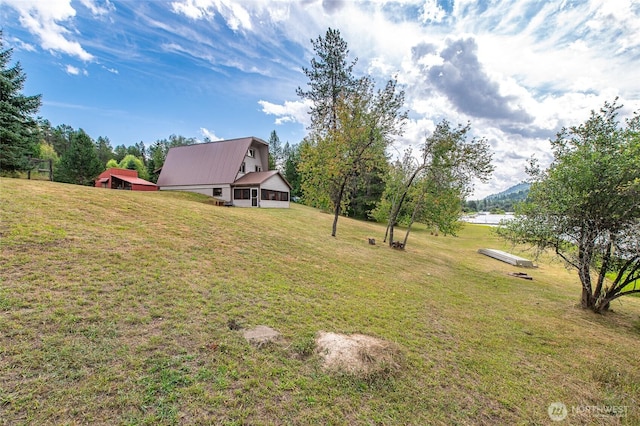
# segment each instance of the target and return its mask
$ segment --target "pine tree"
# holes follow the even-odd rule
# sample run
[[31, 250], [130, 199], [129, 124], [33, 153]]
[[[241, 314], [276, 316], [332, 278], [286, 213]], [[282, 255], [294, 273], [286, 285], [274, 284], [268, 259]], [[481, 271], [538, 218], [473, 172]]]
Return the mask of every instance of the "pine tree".
[[283, 161], [282, 148], [280, 140], [275, 130], [273, 130], [270, 135], [269, 142], [269, 159], [268, 157], [269, 165], [269, 170], [281, 170]]
[[7, 172], [13, 172], [28, 169], [28, 156], [37, 156], [38, 132], [38, 124], [32, 116], [37, 112], [41, 104], [41, 95], [27, 96], [21, 94], [26, 78], [19, 61], [13, 67], [9, 65], [13, 49], [3, 49], [2, 31], [0, 29], [0, 171]]
[[95, 178], [104, 170], [104, 166], [100, 161], [97, 154], [94, 143], [90, 137], [81, 129], [72, 135], [70, 147], [61, 158], [59, 167], [54, 176], [56, 181], [83, 185], [92, 186]]
[[324, 133], [335, 129], [337, 124], [337, 107], [340, 96], [345, 96], [347, 92], [353, 89], [357, 82], [352, 73], [353, 68], [358, 59], [350, 63], [347, 59], [349, 52], [347, 44], [341, 37], [339, 30], [333, 30], [329, 27], [324, 38], [320, 37], [316, 40], [311, 41], [316, 56], [311, 61], [311, 69], [303, 68], [303, 72], [309, 79], [309, 90], [305, 91], [300, 88], [296, 89], [299, 97], [311, 100], [313, 104], [310, 113], [312, 122], [310, 128], [316, 132]]

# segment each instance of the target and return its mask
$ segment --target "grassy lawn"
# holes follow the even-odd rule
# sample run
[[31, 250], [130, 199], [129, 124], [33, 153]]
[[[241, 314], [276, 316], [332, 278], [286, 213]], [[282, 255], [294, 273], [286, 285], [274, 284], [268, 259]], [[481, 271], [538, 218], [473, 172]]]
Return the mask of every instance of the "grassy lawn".
[[[38, 181], [0, 179], [0, 424], [353, 424], [551, 424], [547, 406], [559, 400], [569, 408], [564, 424], [640, 424], [640, 298], [621, 298], [608, 315], [595, 315], [577, 308], [580, 291], [577, 276], [552, 259], [543, 259], [528, 282], [506, 274], [522, 270], [475, 253], [482, 246], [523, 254], [499, 241], [486, 226], [467, 225], [458, 237], [433, 236], [425, 229], [413, 231], [405, 253], [383, 246], [384, 226], [340, 218], [337, 238], [330, 237], [331, 216], [299, 205], [277, 210], [214, 207], [204, 197], [186, 193], [113, 191]], [[366, 378], [326, 373], [311, 348], [317, 331], [366, 334], [393, 342], [403, 351], [406, 362], [399, 373]], [[239, 331], [230, 329], [230, 321], [247, 328], [263, 324], [281, 331], [283, 342], [258, 348], [247, 343]], [[588, 407], [626, 407], [626, 417], [596, 416]], [[377, 238], [379, 245], [368, 245], [367, 237]]]

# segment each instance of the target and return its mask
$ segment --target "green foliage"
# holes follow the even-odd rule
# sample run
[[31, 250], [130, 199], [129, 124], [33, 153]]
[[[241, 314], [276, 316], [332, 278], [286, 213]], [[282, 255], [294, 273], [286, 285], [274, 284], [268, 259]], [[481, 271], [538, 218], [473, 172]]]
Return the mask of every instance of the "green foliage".
[[307, 332], [298, 337], [292, 342], [291, 347], [293, 351], [301, 357], [304, 358], [311, 356], [314, 352], [316, 347], [315, 338], [316, 336], [314, 332]]
[[312, 105], [310, 112], [311, 118], [311, 128], [316, 132], [325, 132], [331, 129], [335, 129], [337, 125], [337, 106], [340, 98], [350, 91], [357, 83], [353, 75], [353, 68], [358, 59], [350, 63], [348, 59], [349, 51], [346, 41], [341, 38], [340, 31], [328, 28], [324, 38], [320, 36], [315, 40], [310, 40], [316, 56], [311, 59], [311, 68], [302, 68], [308, 79], [309, 90], [305, 91], [300, 88], [296, 89], [298, 96], [311, 101]]
[[98, 158], [93, 141], [81, 128], [71, 136], [71, 141], [69, 149], [63, 154], [60, 160], [59, 167], [54, 172], [54, 179], [59, 182], [71, 183], [81, 185], [93, 186], [94, 180], [104, 169]]
[[109, 138], [100, 136], [96, 141], [95, 146], [96, 144], [96, 150], [99, 161], [103, 164], [106, 164], [109, 160], [114, 159], [115, 155], [111, 146]]
[[38, 110], [41, 104], [41, 95], [26, 96], [21, 93], [25, 83], [26, 77], [19, 62], [12, 66], [9, 65], [13, 49], [4, 50], [3, 34], [0, 28], [0, 171], [11, 173], [28, 169], [28, 157], [37, 155], [38, 131], [37, 123], [32, 117]]
[[106, 165], [106, 169], [115, 168], [119, 168], [119, 165], [117, 161], [113, 158], [108, 161], [107, 161]]
[[388, 172], [389, 164], [385, 161], [381, 161], [373, 165], [372, 170], [366, 170], [359, 179], [355, 187], [349, 197], [349, 202], [346, 206], [345, 212], [346, 216], [364, 220], [371, 220], [371, 215], [382, 195], [385, 189], [385, 182], [384, 177]]
[[[527, 203], [521, 206], [517, 219], [499, 229], [500, 234], [511, 241], [531, 244], [541, 251], [550, 247], [569, 265], [577, 270], [582, 286], [582, 306], [598, 312], [608, 309], [610, 302], [623, 295], [640, 292], [637, 284], [640, 276], [640, 116], [636, 113], [633, 118], [626, 121], [626, 127], [621, 126], [617, 118], [617, 111], [622, 107], [609, 102], [598, 112], [592, 111], [590, 118], [581, 125], [563, 129], [552, 142], [554, 160], [548, 169], [542, 171], [534, 159], [528, 171], [532, 178], [532, 184]], [[605, 276], [613, 272], [615, 277], [610, 283]]]
[[71, 144], [71, 137], [76, 131], [70, 126], [62, 124], [54, 128], [48, 120], [39, 120], [40, 135], [42, 139], [53, 147], [60, 158], [69, 148]]
[[270, 135], [269, 142], [268, 140], [269, 148], [269, 162], [268, 169], [271, 170], [282, 170], [283, 152], [280, 140], [275, 130], [273, 130]]
[[136, 170], [138, 173], [138, 177], [146, 180], [149, 178], [147, 169], [141, 159], [131, 154], [127, 154], [118, 165], [119, 168], [131, 170]]
[[298, 197], [302, 196], [301, 183], [301, 177], [298, 168], [300, 161], [300, 145], [291, 145], [287, 142], [283, 148], [283, 174], [285, 178], [290, 184], [292, 186], [291, 193], [291, 197]]
[[390, 80], [382, 90], [375, 91], [373, 79], [365, 76], [359, 80], [356, 89], [343, 94], [338, 101], [335, 112], [336, 121], [334, 129], [327, 129], [323, 132], [313, 132], [302, 148], [299, 170], [302, 176], [302, 186], [305, 201], [322, 208], [331, 208], [335, 214], [331, 235], [335, 237], [338, 217], [349, 203], [353, 194], [364, 177], [376, 170], [383, 170], [386, 159], [385, 151], [394, 136], [402, 134], [403, 125], [407, 117], [406, 112], [401, 111], [404, 100], [404, 91], [397, 91], [396, 80]]
[[[390, 186], [383, 197], [386, 201], [381, 204], [376, 212], [377, 217], [387, 217], [389, 244], [394, 244], [394, 227], [401, 222], [408, 221], [408, 229], [403, 243], [405, 247], [411, 225], [416, 221], [435, 227], [445, 233], [455, 234], [460, 226], [458, 222], [463, 200], [472, 188], [472, 182], [474, 178], [486, 180], [493, 170], [489, 146], [484, 138], [474, 138], [468, 140], [470, 124], [453, 128], [447, 120], [443, 120], [436, 127], [432, 135], [426, 138], [421, 150], [421, 158], [414, 160], [410, 151], [406, 152], [402, 162], [397, 165], [390, 181]], [[384, 208], [388, 208], [388, 214], [380, 212]]]
[[52, 160], [54, 169], [58, 166], [60, 159], [53, 146], [42, 140], [38, 147], [38, 158], [46, 160]]

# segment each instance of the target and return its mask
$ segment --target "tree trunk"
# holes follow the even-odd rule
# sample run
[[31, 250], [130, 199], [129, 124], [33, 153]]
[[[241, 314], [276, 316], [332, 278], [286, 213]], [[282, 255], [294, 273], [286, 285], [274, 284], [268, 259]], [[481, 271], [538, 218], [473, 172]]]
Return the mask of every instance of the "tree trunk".
[[337, 200], [335, 202], [334, 219], [332, 227], [332, 232], [331, 236], [335, 238], [337, 231], [337, 224], [341, 209], [341, 202], [346, 184], [347, 179], [345, 179], [342, 183], [338, 196]]
[[584, 308], [588, 308], [593, 309], [595, 305], [596, 299], [593, 295], [590, 271], [590, 266], [592, 258], [593, 248], [593, 240], [588, 229], [586, 229], [586, 225], [583, 225], [581, 238], [578, 245], [578, 273], [582, 288], [581, 306]]
[[422, 165], [416, 169], [409, 179], [404, 189], [403, 193], [398, 202], [396, 206], [392, 210], [389, 220], [390, 232], [389, 242], [389, 246], [392, 246], [394, 241], [393, 238], [393, 229], [394, 225], [397, 221], [397, 216], [399, 215], [400, 211], [410, 187], [413, 181], [416, 177], [426, 166]]
[[407, 228], [403, 242], [403, 247], [406, 248], [406, 244], [411, 230], [412, 225], [415, 221], [415, 219], [419, 211], [421, 210], [422, 204], [424, 197], [424, 193], [421, 193], [419, 199], [417, 200], [413, 210], [411, 218]]
[[594, 295], [598, 299], [603, 291], [604, 280], [611, 261], [612, 251], [612, 241], [609, 239], [602, 263], [599, 273]]
[[595, 307], [594, 299], [592, 294], [591, 293], [590, 287], [586, 287], [584, 283], [583, 282], [582, 292], [581, 303], [581, 307], [585, 309], [594, 309]]
[[414, 224], [413, 219], [412, 219], [409, 224], [406, 231], [404, 239], [402, 245], [403, 248], [406, 248], [406, 245], [411, 229], [413, 222]]
[[331, 236], [334, 237], [336, 236], [337, 230], [337, 225], [338, 219], [340, 212], [340, 204], [338, 203], [335, 208], [334, 214], [334, 218], [332, 228], [332, 232]]

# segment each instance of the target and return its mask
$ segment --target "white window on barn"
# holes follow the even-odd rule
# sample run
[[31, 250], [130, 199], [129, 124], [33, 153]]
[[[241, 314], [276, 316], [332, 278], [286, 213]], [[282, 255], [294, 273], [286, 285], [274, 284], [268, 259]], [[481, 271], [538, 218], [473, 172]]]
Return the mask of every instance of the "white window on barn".
[[222, 188], [213, 188], [213, 196], [222, 196]]
[[246, 166], [245, 162], [241, 162], [243, 163], [241, 164], [239, 172], [241, 173], [245, 173]]
[[255, 167], [255, 171], [258, 172], [262, 171], [261, 170], [261, 167], [257, 165]]
[[254, 158], [255, 156], [255, 149], [251, 148], [248, 151], [247, 156], [251, 158]]

